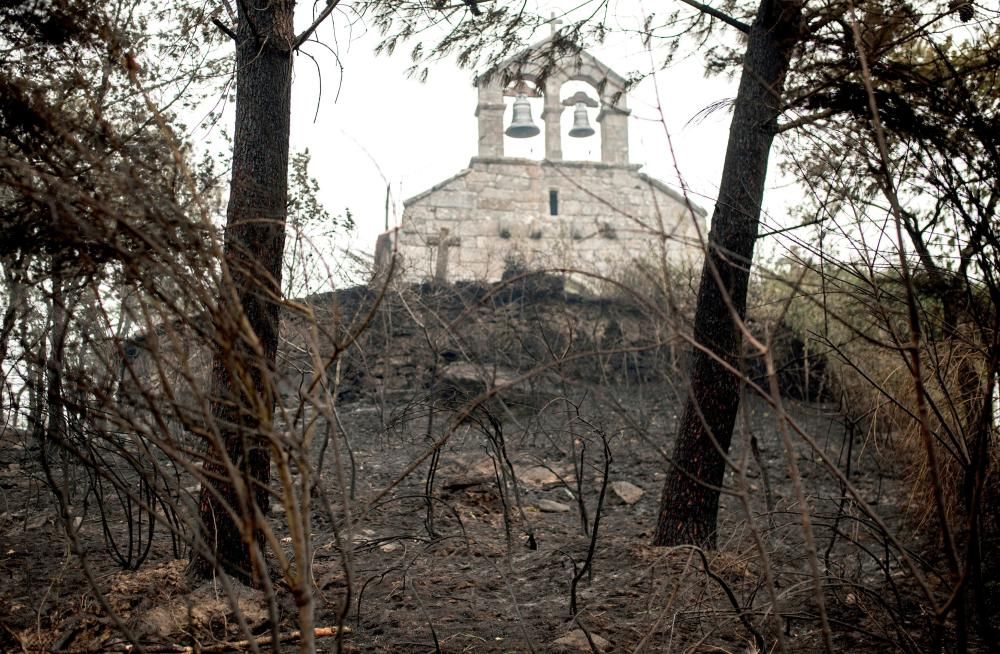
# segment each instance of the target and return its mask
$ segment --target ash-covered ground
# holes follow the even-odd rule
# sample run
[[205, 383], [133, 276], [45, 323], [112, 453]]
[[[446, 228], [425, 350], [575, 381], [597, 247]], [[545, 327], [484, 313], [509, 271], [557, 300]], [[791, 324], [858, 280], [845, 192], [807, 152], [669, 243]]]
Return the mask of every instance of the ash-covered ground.
[[[317, 626], [348, 626], [345, 636], [318, 640], [319, 651], [398, 652], [746, 652], [763, 643], [766, 651], [823, 651], [824, 629], [840, 652], [919, 651], [929, 625], [914, 570], [933, 586], [935, 563], [919, 557], [926, 534], [906, 515], [908, 497], [891, 452], [891, 442], [844, 420], [819, 363], [798, 361], [793, 340], [777, 349], [785, 398], [762, 398], [748, 383], [736, 431], [720, 510], [718, 550], [650, 546], [685, 388], [685, 321], [681, 311], [635, 302], [567, 297], [555, 283], [544, 281], [512, 287], [422, 288], [382, 298], [361, 289], [311, 299], [311, 315], [290, 311], [284, 320], [279, 387], [283, 393], [278, 430], [290, 443], [308, 434], [319, 481], [311, 506], [311, 559]], [[296, 629], [296, 607], [271, 550], [273, 593], [193, 582], [184, 574], [185, 536], [199, 489], [178, 465], [172, 485], [175, 539], [160, 505], [152, 540], [141, 510], [94, 482], [95, 474], [63, 452], [48, 453], [54, 478], [44, 475], [40, 447], [25, 431], [7, 430], [0, 454], [2, 549], [0, 556], [0, 643], [15, 650], [28, 644], [56, 651], [112, 651], [130, 637], [151, 647], [219, 646], [269, 631], [275, 617], [281, 634]], [[276, 482], [269, 523], [285, 558], [294, 558], [286, 514]], [[48, 487], [62, 482], [74, 504], [64, 513]], [[326, 404], [315, 394], [316, 361], [326, 366]], [[109, 553], [109, 541], [119, 549], [117, 560], [143, 561], [137, 570], [124, 570]], [[748, 381], [759, 379], [760, 365], [747, 358]]]

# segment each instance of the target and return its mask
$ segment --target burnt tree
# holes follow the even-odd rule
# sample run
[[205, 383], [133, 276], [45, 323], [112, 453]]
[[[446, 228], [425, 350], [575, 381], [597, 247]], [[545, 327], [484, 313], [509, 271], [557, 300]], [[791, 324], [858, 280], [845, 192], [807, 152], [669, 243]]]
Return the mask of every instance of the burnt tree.
[[224, 290], [214, 319], [216, 334], [212, 368], [212, 412], [216, 429], [204, 467], [206, 483], [201, 495], [200, 508], [203, 543], [192, 554], [191, 570], [196, 576], [209, 577], [217, 567], [245, 581], [260, 580], [264, 541], [258, 519], [267, 511], [270, 462], [270, 432], [275, 402], [272, 379], [278, 344], [280, 287], [287, 211], [292, 57], [295, 46], [292, 0], [274, 0], [260, 5], [237, 2], [236, 53], [236, 113], [231, 185], [224, 242]]
[[663, 489], [654, 545], [694, 544], [704, 547], [715, 547], [720, 488], [739, 404], [738, 359], [742, 341], [741, 322], [745, 315], [749, 275], [757, 233], [770, 149], [778, 127], [784, 83], [794, 51], [801, 38], [802, 0], [761, 0], [753, 25], [743, 26], [733, 20], [725, 21], [746, 30], [748, 39], [716, 207], [713, 215], [697, 301], [694, 335], [698, 347], [693, 352], [689, 392], [679, 427], [670, 470]]

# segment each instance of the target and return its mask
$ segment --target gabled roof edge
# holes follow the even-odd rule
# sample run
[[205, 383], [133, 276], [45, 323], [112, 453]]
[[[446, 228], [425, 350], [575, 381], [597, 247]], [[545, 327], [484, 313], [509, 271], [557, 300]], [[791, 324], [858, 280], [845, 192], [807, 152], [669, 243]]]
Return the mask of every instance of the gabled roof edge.
[[403, 203], [404, 208], [409, 206], [436, 191], [440, 190], [454, 181], [466, 175], [471, 172], [471, 168], [466, 168], [461, 171], [426, 190], [408, 198]]
[[[509, 68], [520, 58], [525, 57], [532, 51], [541, 51], [552, 43], [556, 35], [552, 34], [536, 43], [528, 46], [486, 70], [486, 74], [493, 73]], [[609, 80], [615, 84], [624, 88], [628, 81], [581, 46], [574, 42], [574, 44], [579, 50], [577, 54], [584, 62], [588, 63], [605, 72]], [[473, 85], [478, 86], [479, 75]], [[557, 59], [557, 65], [562, 65]], [[530, 58], [526, 63], [531, 63]]]
[[639, 177], [677, 201], [686, 206], [690, 206], [691, 210], [701, 217], [707, 217], [707, 211], [698, 205], [692, 200], [663, 182], [652, 177], [645, 173], [639, 172]]

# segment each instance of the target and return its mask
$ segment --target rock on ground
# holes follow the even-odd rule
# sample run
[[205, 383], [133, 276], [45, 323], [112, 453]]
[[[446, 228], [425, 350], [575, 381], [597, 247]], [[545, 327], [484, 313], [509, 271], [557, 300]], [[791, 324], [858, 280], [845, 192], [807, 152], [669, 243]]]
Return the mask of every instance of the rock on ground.
[[611, 487], [613, 491], [621, 500], [630, 505], [635, 504], [644, 495], [644, 490], [633, 484], [627, 481], [616, 481], [611, 483]]
[[548, 513], [557, 513], [570, 511], [570, 507], [566, 504], [555, 501], [544, 499], [542, 499], [537, 501], [537, 506], [540, 511]]
[[[553, 644], [585, 652], [591, 652], [592, 649], [586, 635], [581, 629], [577, 629], [553, 641]], [[599, 651], [606, 651], [610, 645], [609, 641], [591, 632], [590, 636]]]

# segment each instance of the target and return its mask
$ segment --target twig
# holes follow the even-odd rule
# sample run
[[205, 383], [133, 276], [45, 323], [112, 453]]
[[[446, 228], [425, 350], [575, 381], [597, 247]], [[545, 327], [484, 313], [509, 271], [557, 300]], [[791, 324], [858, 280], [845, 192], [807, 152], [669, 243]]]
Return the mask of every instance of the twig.
[[603, 649], [599, 648], [590, 632], [577, 617], [574, 617], [574, 621], [584, 635], [593, 654], [602, 654]]
[[212, 23], [221, 31], [232, 39], [233, 41], [237, 41], [237, 34], [229, 27], [217, 18], [212, 18]]
[[[586, 444], [586, 440], [581, 440], [581, 446], [578, 463], [576, 456], [574, 456], [574, 466], [577, 485], [575, 495], [576, 497], [584, 536], [590, 536], [589, 523], [586, 505], [583, 493], [584, 481], [584, 467]], [[575, 449], [575, 440], [573, 446]]]
[[328, 0], [326, 6], [313, 23], [295, 39], [293, 49], [297, 49], [310, 38], [313, 33], [318, 27], [332, 12], [339, 5], [339, 0]]
[[598, 530], [610, 477], [610, 466], [612, 462], [612, 457], [607, 437], [603, 431], [597, 430], [602, 440], [604, 457], [603, 476], [598, 500], [595, 512], [588, 550], [586, 558], [582, 566], [576, 571], [574, 562], [574, 575], [571, 582], [570, 597], [570, 613], [573, 618], [577, 618], [577, 586], [585, 575], [592, 575], [592, 562], [595, 555], [598, 536]]
[[[125, 644], [115, 647], [103, 647], [98, 650], [89, 649], [71, 650], [61, 650], [62, 654], [89, 654], [93, 652], [122, 652], [129, 653], [141, 651], [148, 652], [152, 654], [193, 654], [197, 652], [208, 654], [230, 651], [245, 651], [253, 648], [272, 644], [272, 636], [267, 635], [256, 639], [223, 642], [202, 646], [190, 646], [175, 644], [145, 645]], [[342, 633], [351, 633], [351, 627], [318, 627], [313, 630], [313, 638], [335, 637]], [[297, 630], [279, 636], [278, 643], [296, 642], [302, 638], [301, 632]], [[52, 652], [46, 649], [34, 649], [26, 651], [37, 652]]]
[[700, 2], [693, 0], [680, 0], [683, 2], [710, 16], [714, 17], [746, 34], [750, 32], [750, 26], [747, 24], [734, 18], [723, 12]]
[[767, 651], [765, 642], [763, 637], [750, 620], [745, 609], [739, 603], [732, 590], [724, 580], [711, 570], [703, 549], [695, 547], [691, 547], [700, 557], [705, 574], [719, 585], [726, 595], [734, 609], [735, 609], [741, 622], [747, 630], [753, 637], [756, 648], [762, 652]]
[[426, 610], [419, 594], [416, 588], [415, 584], [411, 578], [409, 582], [410, 587], [419, 609], [421, 613], [426, 621], [432, 636], [434, 644], [434, 650], [435, 654], [441, 654], [442, 650], [441, 649], [439, 640], [432, 620]]
[[[490, 424], [488, 429], [484, 423], [480, 425], [496, 451], [503, 477], [510, 480], [513, 491], [515, 504], [522, 522], [524, 531], [528, 539], [527, 545], [530, 550], [537, 550], [537, 545], [533, 527], [525, 513], [515, 469], [508, 455], [503, 434], [503, 423], [487, 409], [483, 407], [487, 420]], [[503, 493], [503, 480], [500, 478], [501, 489], [501, 498]]]

